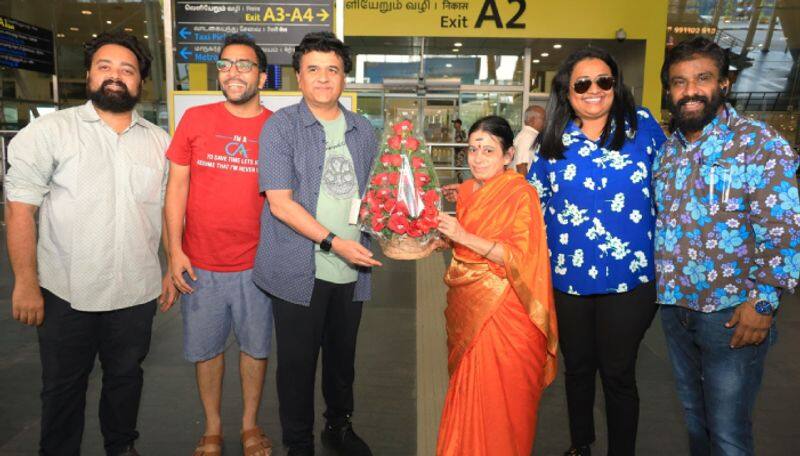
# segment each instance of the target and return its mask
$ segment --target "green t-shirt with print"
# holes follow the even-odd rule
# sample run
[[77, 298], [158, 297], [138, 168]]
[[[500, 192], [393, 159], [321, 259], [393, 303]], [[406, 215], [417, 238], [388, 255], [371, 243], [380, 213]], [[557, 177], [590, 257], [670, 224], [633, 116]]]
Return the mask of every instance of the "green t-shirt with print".
[[[326, 137], [326, 149], [316, 214], [316, 220], [339, 238], [356, 241], [360, 239], [360, 231], [357, 225], [352, 225], [348, 223], [352, 200], [358, 197], [358, 184], [352, 157], [345, 141], [346, 122], [344, 116], [340, 114], [338, 118], [332, 121], [319, 120], [324, 129]], [[317, 244], [315, 250], [316, 278], [325, 281], [340, 284], [355, 282], [357, 278], [357, 270], [333, 252], [323, 252]]]

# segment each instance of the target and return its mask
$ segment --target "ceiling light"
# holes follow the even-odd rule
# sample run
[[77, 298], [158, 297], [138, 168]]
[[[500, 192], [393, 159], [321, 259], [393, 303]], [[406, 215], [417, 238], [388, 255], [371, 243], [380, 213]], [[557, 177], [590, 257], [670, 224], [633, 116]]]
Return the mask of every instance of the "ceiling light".
[[457, 48], [454, 48], [453, 47], [452, 52], [458, 52], [461, 51]]
[[94, 38], [96, 38], [98, 35], [95, 33], [94, 32], [91, 36]]
[[147, 39], [149, 38], [148, 35], [143, 35], [144, 38]]
[[78, 27], [69, 27], [69, 30], [72, 31], [76, 32], [80, 30], [79, 29]]
[[123, 31], [128, 32], [133, 32], [133, 29], [129, 27], [127, 27], [123, 29], [125, 30]]
[[110, 24], [108, 25], [112, 24], [112, 21], [111, 20], [106, 20], [106, 24]]
[[59, 38], [64, 38], [65, 36], [65, 34], [61, 33], [57, 33], [56, 37], [57, 36]]
[[145, 24], [149, 22], [146, 20], [144, 20], [143, 23], [145, 23]]
[[558, 44], [554, 44], [553, 47], [555, 49], [561, 49], [562, 47], [562, 45], [557, 43]]
[[539, 59], [535, 59], [531, 61], [534, 63], [540, 63], [540, 60]]
[[543, 57], [548, 57], [549, 55], [549, 53], [545, 52], [544, 52], [540, 54], [542, 58]]
[[92, 11], [90, 10], [81, 10], [81, 14], [86, 15], [91, 15], [92, 13]]
[[456, 47], [462, 47], [462, 43], [460, 42], [455, 42], [454, 45]]

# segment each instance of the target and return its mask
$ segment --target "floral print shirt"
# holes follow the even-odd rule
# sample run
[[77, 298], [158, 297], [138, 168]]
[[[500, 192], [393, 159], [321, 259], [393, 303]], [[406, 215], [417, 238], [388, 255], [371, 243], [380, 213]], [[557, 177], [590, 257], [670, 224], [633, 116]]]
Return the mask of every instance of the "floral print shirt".
[[658, 299], [660, 304], [677, 305], [704, 312], [712, 312], [736, 306], [746, 301], [767, 300], [774, 308], [778, 307], [780, 290], [794, 288], [800, 273], [800, 204], [796, 176], [798, 157], [786, 141], [765, 124], [739, 115], [731, 106], [727, 107], [704, 129], [697, 141], [689, 143], [679, 131], [672, 135], [657, 156], [653, 169], [657, 212], [655, 244]]
[[588, 139], [574, 122], [570, 122], [563, 133], [564, 159], [547, 159], [535, 154], [527, 178], [538, 191], [542, 202], [552, 269], [553, 286], [560, 291], [575, 295], [622, 293], [654, 280], [653, 243], [653, 231], [655, 216], [651, 190], [651, 167], [657, 151], [666, 138], [662, 130], [649, 111], [640, 107], [637, 111], [637, 130], [635, 134], [626, 123], [627, 139], [620, 150], [609, 150], [598, 142]]

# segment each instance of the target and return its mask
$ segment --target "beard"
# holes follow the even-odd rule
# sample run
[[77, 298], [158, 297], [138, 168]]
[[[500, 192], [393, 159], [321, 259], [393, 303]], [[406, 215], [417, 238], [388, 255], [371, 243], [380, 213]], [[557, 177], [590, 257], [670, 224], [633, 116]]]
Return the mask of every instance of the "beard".
[[[89, 83], [87, 83], [87, 96], [98, 109], [105, 111], [116, 113], [121, 113], [131, 111], [139, 101], [140, 95], [140, 91], [133, 95], [130, 93], [126, 85], [122, 82], [109, 79], [103, 82], [97, 90], [91, 90]], [[107, 90], [111, 85], [122, 89], [118, 91]]]
[[[235, 105], [240, 105], [245, 104], [255, 97], [258, 93], [258, 89], [255, 85], [247, 86], [247, 89], [237, 98], [230, 96], [224, 85], [220, 84], [223, 94], [227, 101]], [[244, 84], [246, 84], [242, 81], [236, 81]]]
[[[677, 102], [673, 102], [670, 98], [669, 109], [672, 114], [673, 126], [685, 134], [692, 133], [700, 131], [715, 118], [720, 108], [725, 102], [721, 89], [717, 89], [712, 95], [711, 99], [705, 96], [701, 95], [688, 96], [681, 99]], [[682, 109], [688, 102], [703, 102], [703, 109], [693, 114], [687, 114], [683, 113]]]

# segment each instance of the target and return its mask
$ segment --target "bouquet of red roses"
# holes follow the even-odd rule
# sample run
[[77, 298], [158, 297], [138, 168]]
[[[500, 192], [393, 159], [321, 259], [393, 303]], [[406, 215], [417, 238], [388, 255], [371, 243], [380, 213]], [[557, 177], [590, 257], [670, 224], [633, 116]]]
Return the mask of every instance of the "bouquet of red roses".
[[413, 135], [413, 124], [406, 120], [392, 126], [385, 136], [381, 152], [377, 156], [362, 203], [359, 215], [362, 230], [368, 232], [378, 239], [385, 255], [395, 259], [418, 259], [429, 255], [429, 244], [437, 238], [438, 215], [441, 209], [442, 196], [437, 175], [430, 156], [425, 150], [422, 141]]

